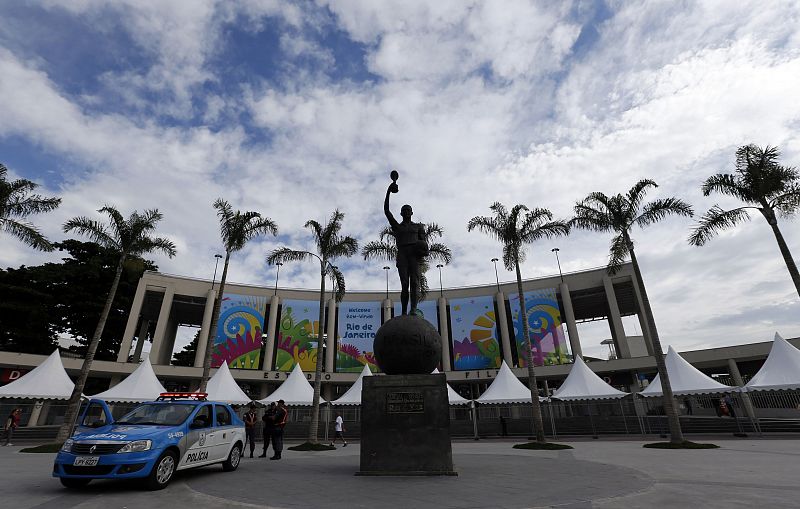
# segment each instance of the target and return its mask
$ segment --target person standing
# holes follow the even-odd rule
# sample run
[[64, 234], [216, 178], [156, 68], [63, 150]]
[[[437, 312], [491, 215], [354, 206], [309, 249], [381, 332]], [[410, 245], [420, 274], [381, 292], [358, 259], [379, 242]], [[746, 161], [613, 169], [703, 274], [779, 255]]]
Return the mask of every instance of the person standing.
[[736, 414], [734, 408], [734, 403], [730, 393], [726, 393], [723, 399], [728, 409], [728, 414], [729, 412], [730, 417], [736, 419]]
[[286, 408], [284, 400], [279, 400], [278, 404], [275, 411], [274, 423], [274, 427], [272, 431], [272, 442], [274, 454], [269, 460], [280, 460], [283, 447], [283, 436], [284, 428], [288, 420], [288, 409]]
[[[263, 438], [264, 440], [263, 451], [259, 458], [263, 458], [266, 457], [275, 426], [276, 406], [275, 402], [272, 401], [262, 417], [263, 425]], [[273, 449], [275, 448], [275, 444], [273, 440]]]
[[10, 443], [14, 431], [19, 425], [20, 416], [22, 412], [21, 408], [17, 407], [11, 412], [6, 420], [4, 425], [4, 429], [6, 434], [5, 441], [5, 446], [11, 446], [14, 445]]
[[343, 447], [347, 447], [347, 443], [342, 433], [345, 431], [343, 424], [343, 417], [338, 412], [335, 421], [335, 437], [331, 443], [332, 447], [338, 439], [341, 439], [343, 443]]
[[256, 435], [255, 433], [257, 421], [257, 417], [255, 409], [257, 407], [252, 402], [249, 407], [249, 411], [244, 416], [246, 437], [246, 441], [249, 441], [250, 454], [250, 458], [253, 458], [254, 454]]

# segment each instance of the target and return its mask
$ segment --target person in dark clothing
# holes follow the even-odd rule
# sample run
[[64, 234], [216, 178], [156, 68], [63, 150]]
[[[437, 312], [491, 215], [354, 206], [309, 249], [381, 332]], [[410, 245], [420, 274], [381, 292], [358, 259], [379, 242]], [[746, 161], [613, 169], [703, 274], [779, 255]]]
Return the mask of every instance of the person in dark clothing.
[[9, 415], [6, 420], [4, 424], [5, 438], [5, 446], [9, 446], [14, 445], [9, 442], [13, 435], [14, 430], [18, 427], [21, 414], [22, 414], [22, 408], [15, 408]]
[[274, 454], [269, 460], [280, 460], [283, 447], [283, 434], [284, 428], [288, 420], [288, 409], [286, 408], [284, 400], [279, 400], [278, 404], [275, 411], [274, 424], [272, 431], [272, 439]]
[[687, 415], [693, 415], [693, 409], [692, 407], [690, 398], [686, 397], [688, 398], [684, 398], [683, 402], [686, 409]]
[[[262, 417], [263, 425], [263, 437], [264, 441], [263, 452], [259, 457], [262, 458], [266, 457], [270, 442], [272, 438], [275, 426], [276, 408], [276, 404], [272, 401]], [[273, 440], [273, 449], [275, 448], [275, 444]]]
[[501, 436], [506, 437], [504, 436], [508, 436], [507, 425], [507, 423], [505, 417], [501, 415], [499, 418], [501, 427]]
[[257, 416], [255, 410], [255, 404], [251, 404], [248, 412], [244, 416], [246, 439], [249, 443], [250, 453], [250, 458], [253, 458], [255, 447], [255, 435], [257, 420]]
[[727, 406], [730, 417], [734, 418], [735, 419], [737, 417], [734, 408], [734, 403], [730, 393], [728, 393], [723, 398], [726, 405]]

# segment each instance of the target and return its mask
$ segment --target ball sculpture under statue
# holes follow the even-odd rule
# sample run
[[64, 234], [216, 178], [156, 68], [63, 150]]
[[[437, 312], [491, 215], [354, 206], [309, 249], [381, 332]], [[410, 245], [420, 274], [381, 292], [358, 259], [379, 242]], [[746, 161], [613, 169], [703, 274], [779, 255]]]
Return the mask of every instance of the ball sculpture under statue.
[[416, 374], [430, 374], [440, 363], [442, 347], [442, 339], [437, 330], [426, 320], [414, 315], [402, 315], [391, 319], [382, 325], [376, 334], [374, 341], [374, 354], [378, 365], [387, 375]]

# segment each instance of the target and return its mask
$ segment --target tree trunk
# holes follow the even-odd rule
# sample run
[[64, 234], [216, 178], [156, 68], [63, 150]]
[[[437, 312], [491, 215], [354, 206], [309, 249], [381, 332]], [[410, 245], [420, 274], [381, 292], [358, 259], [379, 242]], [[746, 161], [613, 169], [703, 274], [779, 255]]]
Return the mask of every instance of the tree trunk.
[[77, 414], [80, 408], [81, 398], [99, 342], [105, 326], [117, 289], [121, 276], [126, 255], [123, 252], [118, 262], [114, 279], [107, 297], [96, 328], [86, 352], [79, 376], [75, 384], [74, 389], [68, 403], [68, 407], [63, 423], [60, 428], [56, 440], [63, 443], [71, 434], [73, 425], [77, 418]]
[[211, 359], [213, 349], [216, 338], [215, 332], [221, 307], [221, 302], [224, 292], [229, 264], [230, 255], [230, 251], [226, 250], [226, 255], [223, 272], [221, 278], [219, 286], [219, 290], [216, 295], [209, 330], [203, 365], [203, 371], [198, 392], [206, 392], [207, 383], [210, 377]]
[[662, 388], [664, 409], [668, 420], [672, 443], [682, 443], [684, 440], [670, 381], [665, 362], [663, 351], [649, 300], [645, 287], [640, 269], [633, 247], [632, 243], [626, 234], [625, 239], [628, 244], [634, 270], [646, 315], [646, 322], [649, 329], [652, 341], [655, 359]]
[[313, 386], [314, 389], [313, 396], [311, 422], [309, 429], [308, 442], [316, 444], [318, 441], [319, 417], [320, 400], [322, 367], [324, 359], [323, 349], [324, 339], [323, 329], [325, 329], [324, 325], [325, 307], [325, 267], [328, 260], [321, 260], [321, 275], [320, 290], [319, 313], [319, 327], [317, 335], [318, 343], [316, 356], [315, 375]]
[[543, 421], [538, 392], [538, 385], [534, 368], [527, 313], [522, 286], [521, 273], [518, 260], [515, 263], [518, 295], [520, 303], [520, 318], [523, 324], [523, 333], [525, 338], [526, 352], [525, 356], [527, 365], [529, 389], [531, 393], [532, 407], [532, 418], [536, 441], [543, 444], [545, 440], [543, 425]]
[[776, 238], [779, 248], [798, 294], [800, 297], [800, 273], [782, 234], [777, 224], [777, 220], [772, 219], [769, 223]]

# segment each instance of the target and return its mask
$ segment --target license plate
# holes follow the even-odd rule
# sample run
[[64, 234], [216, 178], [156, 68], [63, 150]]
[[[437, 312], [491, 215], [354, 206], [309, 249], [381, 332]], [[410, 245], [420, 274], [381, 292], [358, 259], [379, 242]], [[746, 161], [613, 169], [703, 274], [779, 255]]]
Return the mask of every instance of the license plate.
[[99, 456], [79, 456], [75, 458], [73, 465], [76, 466], [96, 466], [99, 461]]

